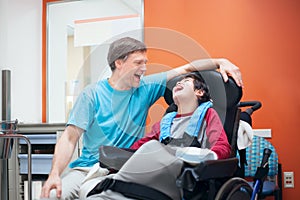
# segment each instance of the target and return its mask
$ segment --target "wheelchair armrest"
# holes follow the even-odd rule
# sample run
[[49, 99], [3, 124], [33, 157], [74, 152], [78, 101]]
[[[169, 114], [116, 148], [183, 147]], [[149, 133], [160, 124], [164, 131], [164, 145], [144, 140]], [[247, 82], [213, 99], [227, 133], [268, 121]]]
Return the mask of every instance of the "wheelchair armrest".
[[204, 180], [215, 178], [219, 178], [232, 177], [234, 174], [238, 164], [238, 159], [236, 158], [227, 158], [229, 159], [215, 160], [208, 160], [201, 163], [194, 168], [195, 173], [198, 175], [198, 179], [199, 181]]
[[120, 169], [127, 160], [131, 157], [135, 150], [124, 148], [120, 148], [112, 146], [101, 146], [99, 149], [99, 162], [101, 167], [107, 168], [110, 170], [117, 171], [121, 170]]
[[196, 182], [222, 178], [233, 177], [238, 165], [238, 159], [236, 158], [228, 158], [230, 159], [214, 160], [209, 160], [202, 162], [194, 167], [186, 167], [184, 168], [182, 173], [177, 180], [176, 183], [178, 187], [186, 189], [191, 191], [195, 188]]

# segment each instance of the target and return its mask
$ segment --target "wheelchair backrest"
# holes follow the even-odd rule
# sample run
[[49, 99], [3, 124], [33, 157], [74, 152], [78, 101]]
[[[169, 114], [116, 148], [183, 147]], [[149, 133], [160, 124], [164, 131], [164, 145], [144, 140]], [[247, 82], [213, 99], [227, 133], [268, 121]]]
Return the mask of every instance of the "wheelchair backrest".
[[[224, 127], [224, 129], [227, 135], [228, 140], [231, 145], [232, 149], [232, 157], [235, 157], [237, 148], [237, 134], [239, 123], [239, 118], [240, 110], [238, 105], [242, 96], [242, 88], [236, 85], [235, 81], [230, 77], [228, 81], [225, 83], [220, 73], [216, 71], [202, 71], [200, 72], [192, 72], [195, 73], [200, 74], [208, 86], [213, 102], [213, 107], [219, 115]], [[178, 81], [182, 79], [183, 75], [174, 78], [168, 81], [166, 91], [164, 95], [165, 100], [168, 105], [171, 105], [173, 102], [172, 94], [172, 90]]]

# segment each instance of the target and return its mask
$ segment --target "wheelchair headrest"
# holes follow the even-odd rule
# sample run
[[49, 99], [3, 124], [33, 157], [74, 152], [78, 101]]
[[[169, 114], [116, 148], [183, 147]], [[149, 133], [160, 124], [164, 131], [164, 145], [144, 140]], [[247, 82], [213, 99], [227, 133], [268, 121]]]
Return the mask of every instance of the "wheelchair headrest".
[[[238, 86], [237, 85], [234, 80], [230, 77], [229, 76], [229, 80], [225, 83], [220, 73], [216, 71], [203, 71], [199, 72], [193, 72], [191, 73], [196, 73], [197, 75], [201, 75], [208, 87], [212, 98], [214, 107], [218, 113], [223, 122], [226, 114], [226, 111], [231, 108], [237, 106], [242, 96], [242, 88]], [[164, 95], [164, 98], [167, 104], [170, 105], [173, 103], [172, 92], [173, 87], [175, 86], [178, 81], [182, 79], [184, 75], [183, 75], [175, 77], [167, 82], [167, 88]]]

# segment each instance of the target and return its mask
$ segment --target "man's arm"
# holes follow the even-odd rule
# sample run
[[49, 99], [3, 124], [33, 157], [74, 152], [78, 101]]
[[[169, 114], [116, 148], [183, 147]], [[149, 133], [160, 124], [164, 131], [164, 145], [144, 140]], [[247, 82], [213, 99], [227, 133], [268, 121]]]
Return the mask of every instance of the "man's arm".
[[228, 60], [223, 58], [219, 58], [221, 59], [204, 59], [196, 60], [192, 62], [182, 66], [173, 69], [168, 71], [167, 74], [167, 80], [169, 80], [179, 75], [195, 71], [211, 70], [215, 70], [218, 69], [218, 70], [222, 75], [225, 82], [227, 82], [228, 78], [228, 76], [230, 76], [234, 79], [238, 86], [244, 87], [243, 86], [243, 84], [241, 74], [239, 68]]
[[48, 178], [44, 185], [42, 189], [41, 197], [44, 198], [49, 198], [50, 190], [52, 189], [56, 189], [57, 197], [60, 198], [62, 190], [61, 181], [61, 180], [60, 176], [67, 165], [70, 161], [77, 143], [80, 137], [83, 132], [83, 130], [75, 126], [71, 125], [68, 125], [56, 145], [53, 159], [52, 164], [52, 168]]

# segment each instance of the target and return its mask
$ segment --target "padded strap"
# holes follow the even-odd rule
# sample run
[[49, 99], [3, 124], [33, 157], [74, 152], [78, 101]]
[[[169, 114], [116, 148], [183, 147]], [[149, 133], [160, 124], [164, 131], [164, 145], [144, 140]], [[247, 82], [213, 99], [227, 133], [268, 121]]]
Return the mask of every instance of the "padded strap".
[[197, 137], [190, 136], [189, 134], [185, 133], [184, 133], [182, 137], [183, 138], [177, 138], [167, 137], [160, 142], [166, 145], [176, 146], [181, 147], [196, 147], [201, 148], [201, 144], [199, 142]]
[[95, 186], [88, 194], [87, 197], [96, 194], [98, 194], [104, 191], [109, 190], [123, 194], [125, 197], [137, 199], [142, 200], [172, 200], [170, 197], [163, 193], [157, 190], [144, 185], [128, 182], [123, 181], [109, 178], [106, 178]]

